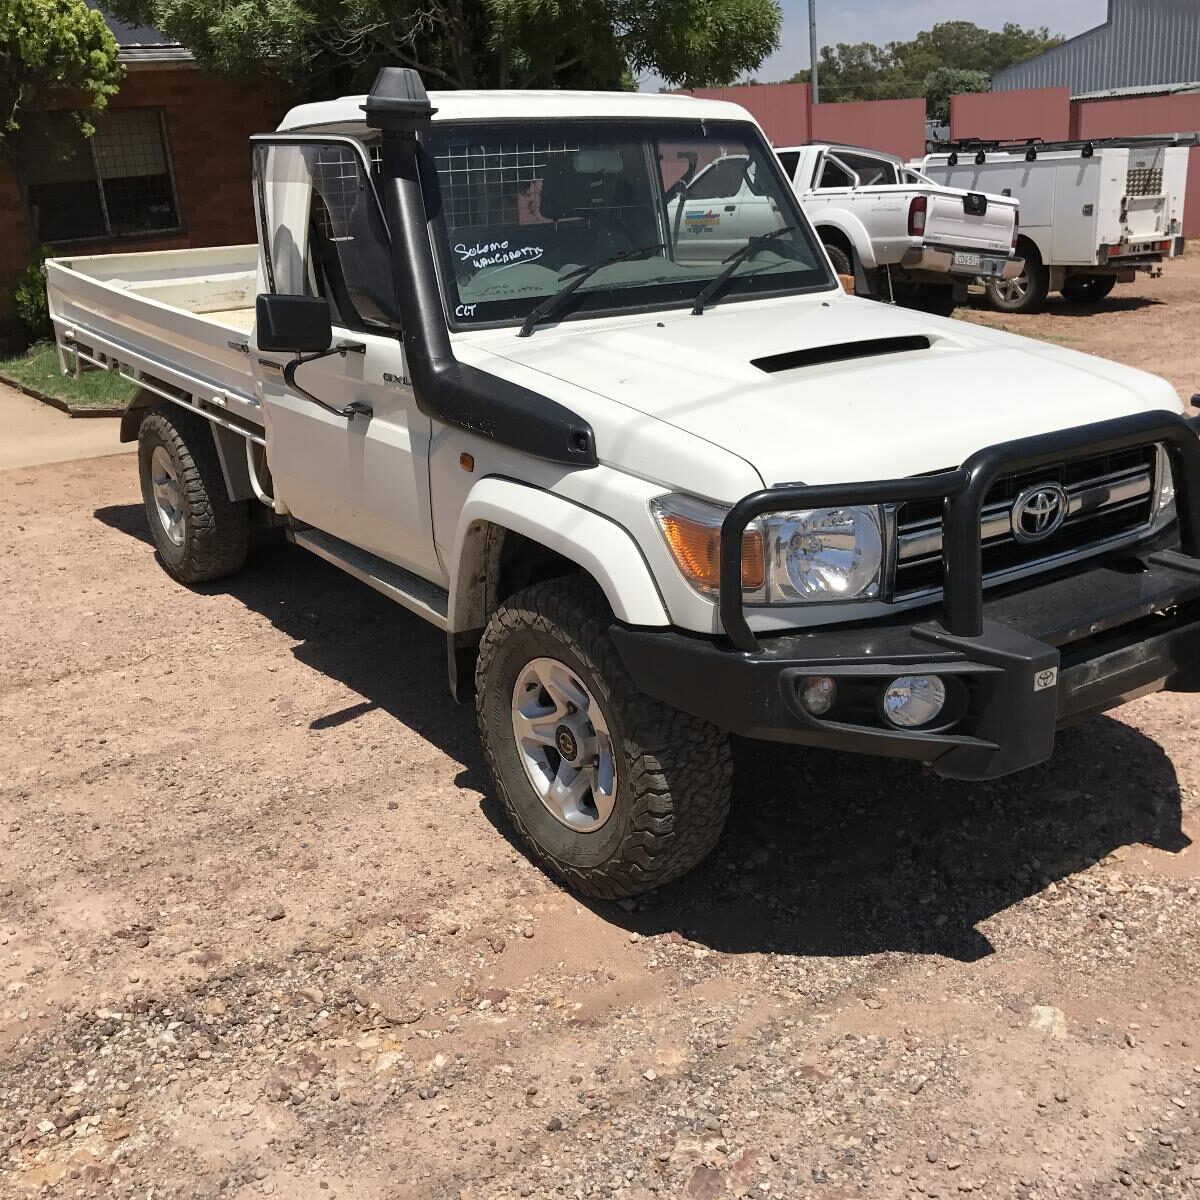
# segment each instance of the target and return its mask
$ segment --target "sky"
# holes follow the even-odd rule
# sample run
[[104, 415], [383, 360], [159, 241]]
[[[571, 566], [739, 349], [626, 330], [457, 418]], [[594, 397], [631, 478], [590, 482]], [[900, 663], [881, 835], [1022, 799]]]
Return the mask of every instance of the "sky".
[[[817, 0], [818, 45], [869, 40], [881, 45], [894, 40], [905, 40], [943, 20], [970, 20], [983, 27], [999, 28], [1008, 21], [1027, 27], [1049, 26], [1052, 32], [1070, 37], [1104, 22], [1108, 0], [1056, 0], [1052, 5], [1043, 0], [1002, 0], [1001, 4], [984, 0]], [[784, 15], [780, 49], [752, 74], [762, 82], [785, 79], [809, 65], [807, 0], [780, 0]], [[643, 90], [657, 90], [658, 80], [648, 77], [640, 82]]]

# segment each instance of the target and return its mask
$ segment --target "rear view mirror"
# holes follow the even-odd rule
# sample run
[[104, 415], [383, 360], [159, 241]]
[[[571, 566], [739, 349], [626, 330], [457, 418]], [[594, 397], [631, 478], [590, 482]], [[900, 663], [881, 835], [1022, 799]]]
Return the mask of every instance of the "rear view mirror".
[[255, 340], [259, 350], [273, 352], [318, 353], [329, 349], [333, 340], [331, 320], [328, 303], [323, 297], [277, 294], [258, 294], [256, 302]]

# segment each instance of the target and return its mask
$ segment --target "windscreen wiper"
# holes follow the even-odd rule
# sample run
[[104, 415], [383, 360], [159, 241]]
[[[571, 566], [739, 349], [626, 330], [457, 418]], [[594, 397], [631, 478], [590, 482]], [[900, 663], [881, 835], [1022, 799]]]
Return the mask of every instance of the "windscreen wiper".
[[790, 224], [764, 234], [751, 236], [745, 245], [723, 260], [725, 267], [698, 295], [691, 310], [693, 315], [701, 315], [707, 305], [727, 284], [740, 264], [754, 255], [772, 241], [801, 228], [800, 224]]
[[573, 293], [597, 271], [620, 262], [634, 260], [667, 248], [663, 242], [621, 252], [584, 267], [579, 268], [559, 278], [565, 281], [565, 285], [540, 303], [528, 313], [520, 328], [518, 336], [529, 337], [536, 325], [558, 312]]

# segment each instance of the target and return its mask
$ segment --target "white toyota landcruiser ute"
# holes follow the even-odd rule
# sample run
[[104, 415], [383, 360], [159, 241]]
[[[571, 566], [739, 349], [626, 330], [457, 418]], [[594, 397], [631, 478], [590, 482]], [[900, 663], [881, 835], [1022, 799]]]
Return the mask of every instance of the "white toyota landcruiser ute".
[[[164, 567], [187, 585], [220, 578], [243, 565], [253, 525], [264, 521], [445, 631], [450, 688], [474, 704], [495, 789], [535, 857], [583, 894], [618, 897], [659, 885], [694, 866], [718, 840], [731, 795], [730, 734], [922, 761], [951, 779], [986, 780], [1046, 760], [1059, 726], [1157, 688], [1192, 689], [1200, 656], [1200, 443], [1173, 388], [1158, 378], [1080, 353], [845, 295], [766, 138], [742, 108], [672, 95], [426, 92], [414, 72], [384, 69], [369, 95], [304, 106], [252, 143], [259, 246], [58, 259], [47, 264], [50, 299], [64, 368], [116, 370], [140, 384], [121, 431], [137, 441], [145, 509]], [[687, 173], [729, 154], [745, 157], [778, 223], [741, 237], [672, 208]]]

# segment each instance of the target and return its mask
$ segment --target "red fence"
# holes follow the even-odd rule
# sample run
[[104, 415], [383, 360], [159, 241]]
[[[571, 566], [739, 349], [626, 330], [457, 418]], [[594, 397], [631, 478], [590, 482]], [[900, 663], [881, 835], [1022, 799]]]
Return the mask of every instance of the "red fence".
[[[1200, 94], [1071, 102], [1068, 88], [1042, 88], [993, 93], [968, 94], [952, 97], [951, 133], [954, 138], [1015, 139], [1039, 137], [1047, 141], [1081, 138], [1170, 134], [1200, 131]], [[895, 100], [812, 105], [807, 84], [769, 84], [694, 91], [692, 95], [731, 101], [749, 109], [777, 147], [815, 140], [843, 142], [886, 151], [908, 158], [925, 151], [924, 102], [920, 100]], [[1191, 150], [1183, 230], [1188, 237], [1200, 237], [1200, 149]]]
[[951, 98], [951, 135], [953, 139], [976, 138], [995, 140], [1022, 139], [1035, 136], [1047, 141], [1070, 138], [1071, 108], [1070, 91], [1066, 86], [1011, 91], [956, 95]]
[[810, 90], [807, 84], [781, 83], [692, 90], [685, 93], [700, 98], [727, 101], [743, 106], [755, 117], [774, 146], [797, 145], [811, 140], [812, 135]]
[[812, 107], [811, 122], [814, 140], [844, 143], [885, 151], [907, 159], [923, 154], [925, 146], [925, 105], [923, 99], [903, 99], [890, 101], [876, 101], [818, 104]]

